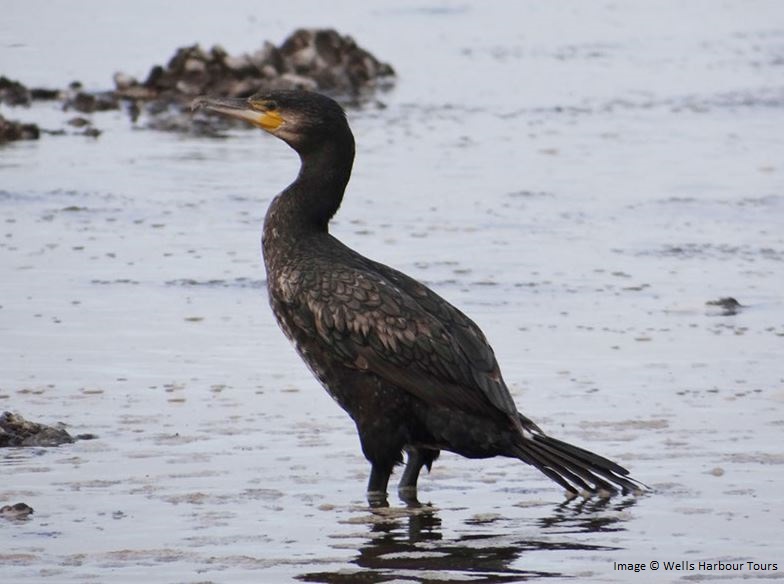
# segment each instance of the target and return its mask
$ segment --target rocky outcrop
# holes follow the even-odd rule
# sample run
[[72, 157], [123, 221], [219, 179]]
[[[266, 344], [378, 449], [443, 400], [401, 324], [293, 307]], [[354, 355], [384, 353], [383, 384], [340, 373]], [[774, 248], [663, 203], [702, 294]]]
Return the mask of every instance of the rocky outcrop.
[[[391, 86], [395, 77], [394, 69], [362, 48], [349, 36], [343, 35], [332, 29], [298, 29], [278, 46], [265, 41], [259, 49], [251, 53], [232, 55], [218, 45], [206, 50], [198, 44], [177, 49], [166, 65], [154, 65], [142, 82], [125, 73], [114, 74], [114, 88], [106, 91], [88, 92], [76, 81], [64, 90], [29, 89], [17, 81], [0, 76], [0, 103], [12, 106], [26, 106], [37, 100], [59, 99], [64, 109], [86, 114], [108, 110], [125, 109], [135, 123], [144, 115], [144, 125], [155, 129], [208, 133], [216, 132], [226, 123], [197, 116], [194, 123], [187, 106], [195, 96], [246, 97], [258, 92], [276, 89], [304, 89], [323, 92], [345, 102], [354, 103], [374, 95], [375, 91]], [[41, 130], [32, 125], [14, 126], [8, 121], [0, 130], [0, 141], [39, 137], [39, 133], [60, 134], [73, 133], [65, 129]], [[97, 136], [101, 131], [93, 130], [86, 135]]]
[[74, 438], [60, 425], [50, 426], [29, 421], [19, 415], [8, 412], [4, 412], [0, 417], [0, 447], [31, 446], [57, 446], [61, 444], [74, 442]]
[[222, 47], [215, 46], [208, 50], [196, 45], [178, 49], [166, 66], [154, 66], [142, 83], [121, 72], [115, 75], [116, 95], [132, 99], [150, 100], [163, 99], [186, 102], [198, 95], [208, 94], [221, 96], [246, 97], [260, 91], [276, 89], [300, 89], [317, 90], [347, 96], [355, 96], [389, 83], [395, 74], [391, 66], [378, 60], [348, 36], [343, 36], [331, 29], [323, 30], [301, 29], [294, 32], [278, 47], [267, 41], [256, 52], [230, 56]]

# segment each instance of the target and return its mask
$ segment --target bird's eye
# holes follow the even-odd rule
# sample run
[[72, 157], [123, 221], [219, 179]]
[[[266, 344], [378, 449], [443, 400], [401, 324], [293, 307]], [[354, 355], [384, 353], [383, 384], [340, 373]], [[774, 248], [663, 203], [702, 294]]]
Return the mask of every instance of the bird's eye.
[[276, 102], [274, 101], [268, 101], [263, 104], [265, 110], [270, 111], [275, 111], [278, 107]]

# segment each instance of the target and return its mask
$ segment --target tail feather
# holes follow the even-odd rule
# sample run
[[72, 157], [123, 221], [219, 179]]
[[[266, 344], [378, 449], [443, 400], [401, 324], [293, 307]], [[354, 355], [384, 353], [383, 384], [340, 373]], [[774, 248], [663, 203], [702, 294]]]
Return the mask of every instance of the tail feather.
[[572, 472], [559, 456], [537, 446], [537, 449], [520, 449], [516, 454], [522, 460], [538, 469], [550, 478], [571, 492], [576, 493], [575, 485], [585, 490], [590, 490], [593, 488], [591, 484], [586, 483], [580, 475]]
[[580, 490], [592, 493], [603, 491], [613, 494], [620, 490], [624, 494], [638, 492], [644, 489], [644, 485], [629, 476], [629, 471], [611, 460], [584, 449], [537, 432], [529, 435], [518, 445], [514, 455], [523, 461], [533, 466], [567, 490], [578, 495]]

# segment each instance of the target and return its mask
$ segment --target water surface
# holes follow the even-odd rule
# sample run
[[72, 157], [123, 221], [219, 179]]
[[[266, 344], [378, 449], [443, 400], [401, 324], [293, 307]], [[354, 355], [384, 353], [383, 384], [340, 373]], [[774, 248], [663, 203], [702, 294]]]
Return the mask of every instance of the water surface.
[[[41, 422], [66, 422], [73, 433], [94, 432], [99, 438], [54, 449], [10, 449], [0, 454], [0, 504], [24, 501], [36, 509], [29, 521], [0, 525], [0, 575], [3, 581], [48, 582], [181, 582], [333, 582], [436, 581], [511, 582], [573, 578], [588, 582], [717, 580], [714, 571], [624, 573], [613, 562], [730, 561], [778, 562], [779, 571], [721, 573], [721, 582], [778, 579], [783, 572], [782, 346], [784, 342], [782, 126], [784, 37], [781, 5], [775, 2], [551, 3], [331, 3], [329, 10], [298, 1], [261, 9], [257, 3], [104, 3], [26, 2], [6, 1], [0, 29], [0, 72], [31, 85], [61, 86], [77, 78], [91, 88], [108, 87], [116, 69], [140, 76], [184, 43], [220, 43], [233, 52], [254, 50], [265, 38], [278, 42], [299, 25], [334, 26], [398, 69], [397, 88], [349, 115], [359, 145], [354, 177], [332, 231], [349, 245], [424, 280], [474, 318], [488, 334], [519, 407], [549, 432], [617, 459], [656, 491], [647, 497], [568, 501], [544, 476], [511, 460], [469, 461], [446, 453], [420, 485], [423, 508], [370, 510], [363, 499], [367, 470], [350, 421], [316, 384], [279, 332], [267, 308], [258, 240], [265, 205], [296, 174], [296, 157], [280, 142], [254, 131], [234, 131], [223, 141], [136, 129], [121, 112], [94, 115], [101, 137], [52, 136], [0, 148], [0, 406]], [[28, 109], [1, 108], [3, 115], [57, 129], [72, 115], [48, 103]], [[728, 295], [745, 306], [733, 316], [705, 303]]]

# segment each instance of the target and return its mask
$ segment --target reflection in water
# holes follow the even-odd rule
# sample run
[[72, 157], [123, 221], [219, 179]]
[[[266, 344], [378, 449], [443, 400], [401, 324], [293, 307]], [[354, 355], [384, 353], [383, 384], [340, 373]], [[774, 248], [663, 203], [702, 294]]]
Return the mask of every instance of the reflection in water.
[[46, 448], [26, 447], [13, 447], [9, 448], [4, 448], [0, 457], [0, 466], [9, 466], [18, 465], [30, 462], [31, 458], [43, 456], [46, 452]]
[[627, 518], [622, 514], [637, 503], [637, 497], [628, 497], [616, 502], [609, 498], [585, 499], [577, 499], [557, 505], [554, 510], [552, 516], [541, 518], [538, 522], [541, 527], [546, 529], [561, 528], [557, 531], [547, 531], [551, 534], [612, 532], [617, 531], [623, 531], [622, 522]]
[[370, 514], [362, 522], [370, 526], [369, 538], [359, 546], [358, 554], [352, 561], [356, 569], [344, 566], [337, 570], [302, 574], [297, 578], [304, 581], [336, 584], [388, 582], [392, 580], [418, 582], [450, 582], [499, 583], [528, 581], [533, 579], [564, 576], [561, 572], [524, 570], [513, 566], [528, 551], [611, 551], [619, 548], [581, 543], [574, 540], [573, 534], [623, 531], [623, 523], [629, 516], [626, 512], [636, 503], [636, 499], [630, 498], [617, 502], [607, 499], [574, 500], [557, 505], [549, 516], [532, 521], [526, 530], [541, 533], [542, 539], [521, 536], [520, 532], [524, 527], [518, 522], [513, 526], [500, 520], [482, 524], [483, 529], [478, 531], [475, 519], [466, 523], [465, 533], [456, 537], [445, 537], [438, 511], [428, 506], [399, 509], [390, 508], [370, 509]]

